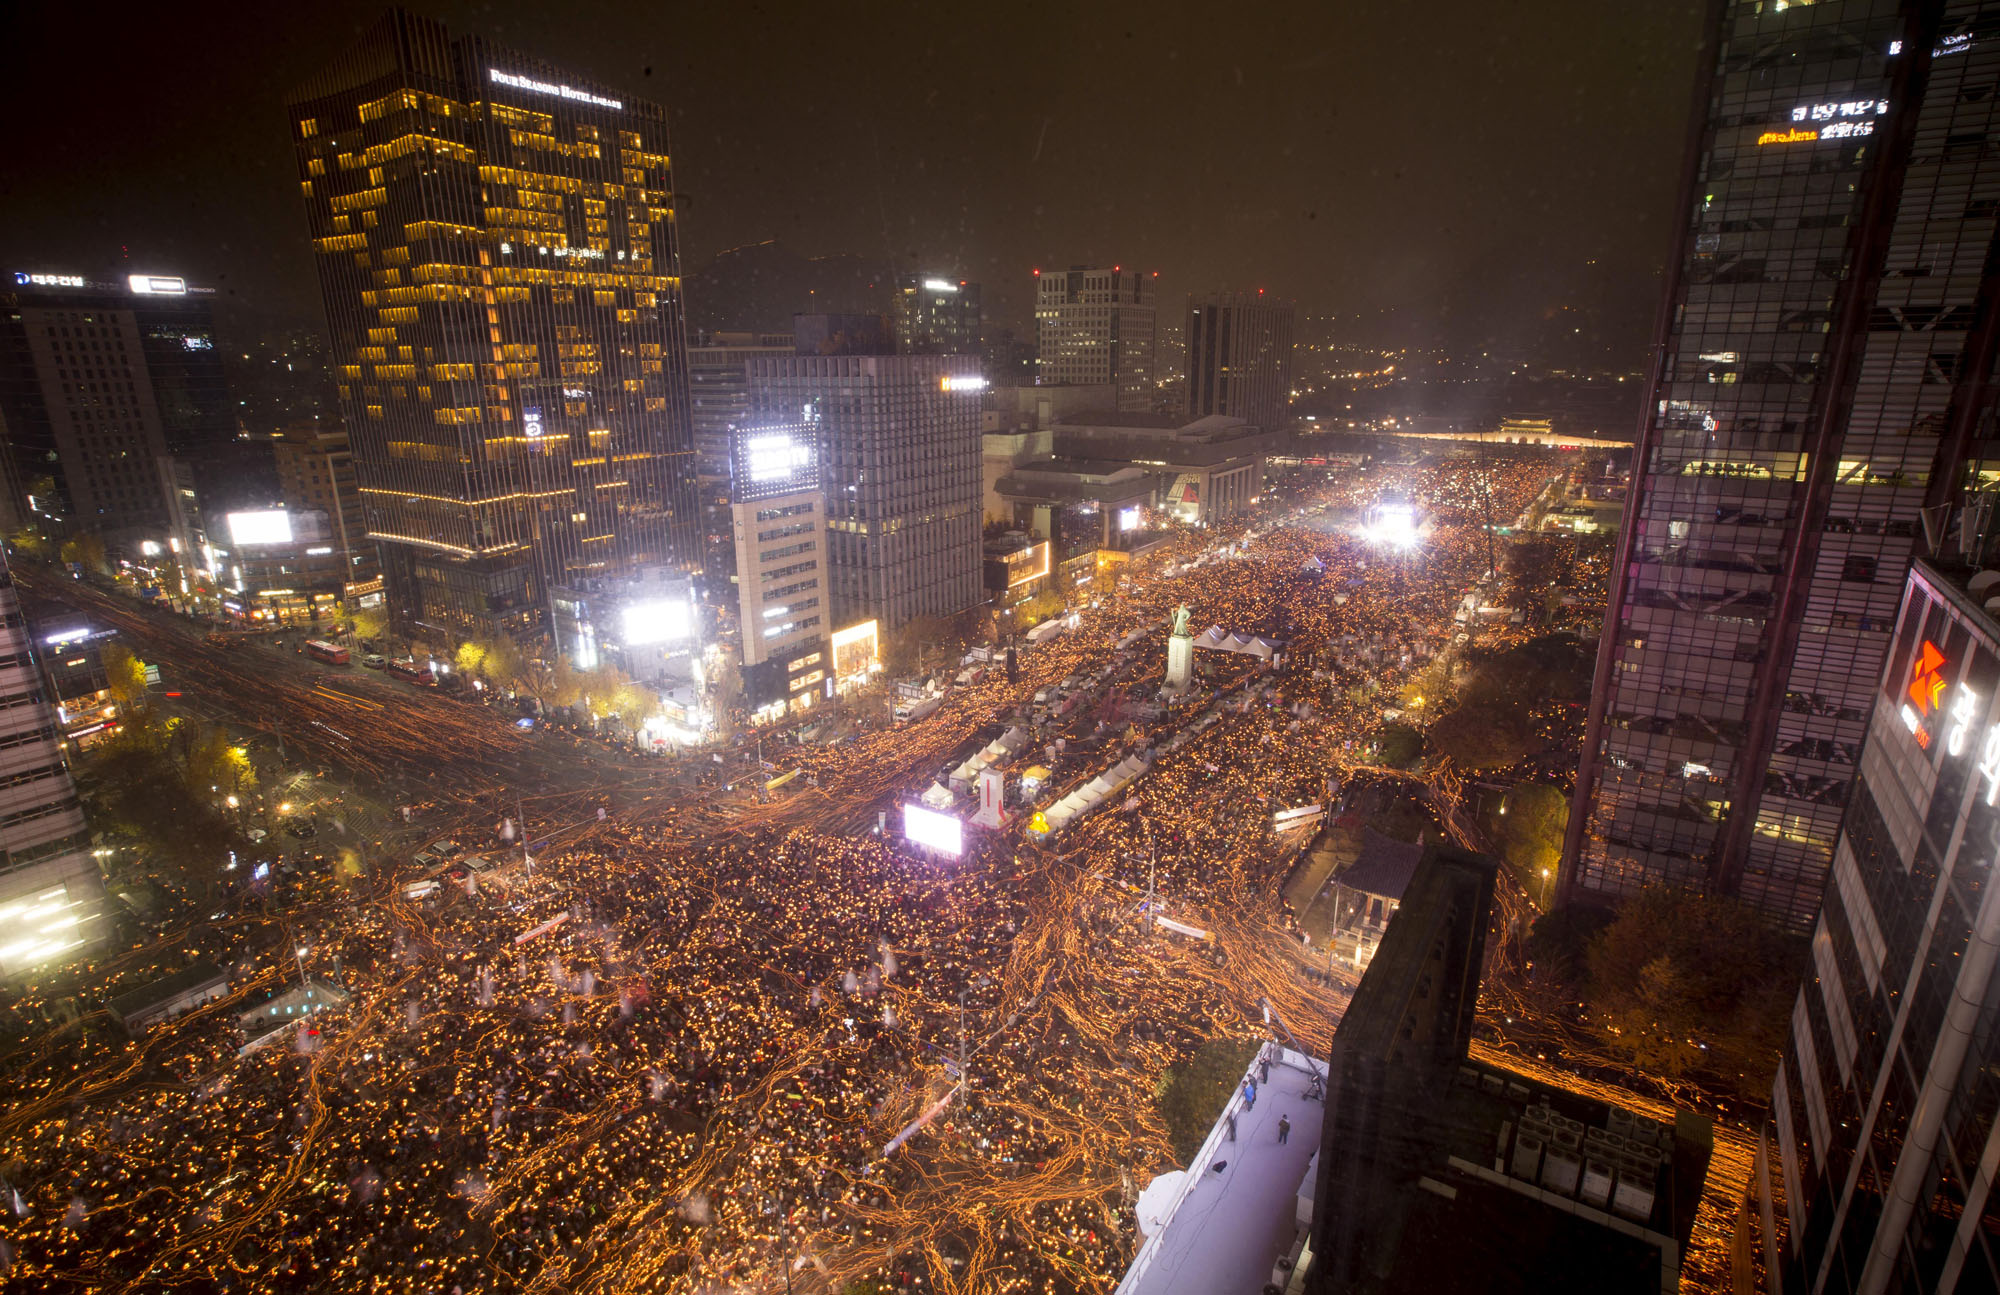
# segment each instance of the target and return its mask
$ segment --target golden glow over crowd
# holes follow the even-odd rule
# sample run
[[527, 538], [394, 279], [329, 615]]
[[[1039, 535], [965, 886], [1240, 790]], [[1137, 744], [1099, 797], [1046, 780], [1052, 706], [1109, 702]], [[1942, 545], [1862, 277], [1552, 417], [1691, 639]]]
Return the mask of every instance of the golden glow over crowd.
[[[893, 1292], [1110, 1292], [1133, 1251], [1132, 1198], [1173, 1161], [1153, 1097], [1168, 1070], [1211, 1036], [1258, 1036], [1266, 998], [1316, 1052], [1331, 1038], [1345, 988], [1314, 974], [1278, 892], [1299, 843], [1273, 839], [1271, 811], [1325, 798], [1328, 778], [1368, 761], [1384, 698], [1451, 640], [1454, 608], [1486, 566], [1481, 480], [1490, 474], [1494, 516], [1510, 522], [1561, 467], [1554, 454], [1358, 472], [1304, 501], [1328, 510], [1258, 532], [1194, 532], [1140, 561], [1126, 586], [1073, 630], [949, 698], [930, 720], [810, 752], [815, 787], [714, 832], [683, 803], [656, 795], [539, 863], [533, 876], [419, 907], [396, 894], [322, 911], [247, 969], [258, 995], [305, 970], [346, 984], [354, 997], [294, 1041], [237, 1058], [230, 1027], [245, 994], [125, 1043], [95, 1018], [84, 1033], [34, 1030], [0, 1062], [13, 1099], [0, 1119], [0, 1259], [21, 1289], [782, 1292], [833, 1292], [870, 1278]], [[1057, 795], [1134, 752], [1155, 752], [1130, 810], [1115, 804], [1044, 846], [977, 828], [963, 860], [924, 859], [833, 827], [925, 787], [967, 742], [1055, 679], [1107, 670], [1119, 692], [1056, 722], [1068, 748], [1053, 762]], [[1213, 725], [1166, 753], [1186, 714], [1134, 723], [1130, 711], [1162, 678], [1164, 630], [1119, 654], [1114, 644], [1186, 602], [1194, 622], [1290, 642], [1285, 666], [1203, 652], [1210, 688], [1232, 691]], [[1437, 514], [1419, 554], [1384, 555], [1336, 523], [1393, 487]], [[1151, 870], [1168, 913], [1214, 932], [1212, 944], [1144, 930], [1132, 917]], [[930, 1124], [886, 1159], [885, 1143], [949, 1096]], [[1241, 548], [1191, 565], [1206, 547]]]

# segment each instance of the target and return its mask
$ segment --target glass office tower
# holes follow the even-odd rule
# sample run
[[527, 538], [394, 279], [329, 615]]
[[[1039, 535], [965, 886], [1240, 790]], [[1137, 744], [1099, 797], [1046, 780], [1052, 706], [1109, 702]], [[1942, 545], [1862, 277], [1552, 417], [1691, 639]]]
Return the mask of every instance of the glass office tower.
[[371, 537], [379, 543], [393, 620], [404, 632], [434, 636], [542, 632], [553, 587], [585, 587], [655, 567], [690, 568], [698, 552], [684, 330], [665, 111], [600, 83], [475, 37], [454, 39], [436, 22], [396, 10], [303, 86], [291, 104], [302, 186], [331, 334], [332, 360]]
[[1979, 4], [1868, 0], [1791, 3], [1719, 3], [1701, 87], [1646, 416], [1635, 447], [1633, 487], [1614, 576], [1565, 857], [1563, 898], [1624, 895], [1649, 884], [1689, 885], [1736, 896], [1801, 928], [1816, 914], [1902, 584], [1927, 508], [1946, 509], [1965, 483], [1964, 465], [1983, 429], [1993, 357], [2000, 167], [1992, 88], [2000, 71], [2000, 29]]

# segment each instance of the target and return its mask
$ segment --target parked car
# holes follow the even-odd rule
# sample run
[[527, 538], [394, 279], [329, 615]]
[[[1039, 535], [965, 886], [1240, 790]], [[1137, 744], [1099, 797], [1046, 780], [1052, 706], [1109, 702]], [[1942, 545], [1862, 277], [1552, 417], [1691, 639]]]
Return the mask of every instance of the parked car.
[[381, 670], [386, 667], [386, 658], [379, 654], [370, 653], [362, 658], [362, 664], [365, 668]]

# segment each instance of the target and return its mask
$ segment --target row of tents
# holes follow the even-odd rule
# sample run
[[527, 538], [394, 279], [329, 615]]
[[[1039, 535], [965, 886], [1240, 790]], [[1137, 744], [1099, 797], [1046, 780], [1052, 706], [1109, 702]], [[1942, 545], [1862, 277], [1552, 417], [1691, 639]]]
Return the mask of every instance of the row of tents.
[[1046, 829], [1036, 829], [1043, 838], [1055, 835], [1079, 819], [1094, 811], [1121, 793], [1149, 769], [1149, 763], [1138, 754], [1127, 757], [1089, 782], [1069, 793], [1043, 812]]
[[1217, 625], [1213, 625], [1193, 640], [1193, 647], [1198, 648], [1244, 654], [1268, 660], [1284, 650], [1282, 642], [1261, 637], [1234, 634]]

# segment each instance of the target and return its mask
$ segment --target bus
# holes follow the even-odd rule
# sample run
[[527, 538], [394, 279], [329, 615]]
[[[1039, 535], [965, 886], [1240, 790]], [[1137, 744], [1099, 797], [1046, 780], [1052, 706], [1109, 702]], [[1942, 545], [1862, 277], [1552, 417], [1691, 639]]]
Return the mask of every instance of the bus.
[[400, 658], [389, 661], [386, 672], [395, 677], [418, 684], [435, 686], [436, 681], [435, 676], [428, 662], [418, 662], [409, 658]]
[[350, 657], [349, 650], [336, 644], [319, 640], [308, 640], [303, 647], [307, 655], [316, 660], [335, 665], [349, 665]]

